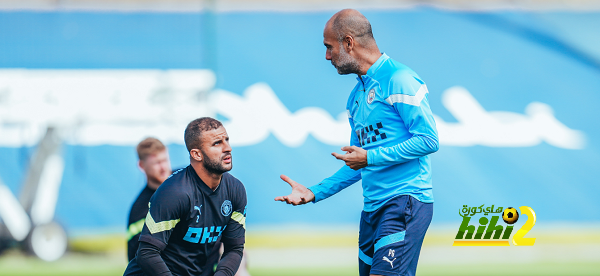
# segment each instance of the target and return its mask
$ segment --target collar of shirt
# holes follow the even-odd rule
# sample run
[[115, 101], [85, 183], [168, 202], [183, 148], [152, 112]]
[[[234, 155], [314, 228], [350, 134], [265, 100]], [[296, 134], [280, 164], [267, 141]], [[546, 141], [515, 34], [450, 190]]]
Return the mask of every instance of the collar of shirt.
[[196, 180], [196, 184], [200, 189], [200, 190], [209, 195], [211, 195], [215, 194], [219, 191], [220, 187], [220, 186], [223, 182], [223, 176], [221, 177], [221, 181], [217, 187], [214, 191], [202, 180], [191, 165], [189, 165], [189, 169], [190, 169], [194, 179]]
[[369, 78], [373, 78], [373, 77], [377, 72], [386, 60], [390, 59], [389, 58], [385, 53], [382, 53], [382, 54], [374, 64], [368, 69], [367, 74], [356, 78], [358, 79], [357, 80], [361, 81], [363, 80], [365, 81]]

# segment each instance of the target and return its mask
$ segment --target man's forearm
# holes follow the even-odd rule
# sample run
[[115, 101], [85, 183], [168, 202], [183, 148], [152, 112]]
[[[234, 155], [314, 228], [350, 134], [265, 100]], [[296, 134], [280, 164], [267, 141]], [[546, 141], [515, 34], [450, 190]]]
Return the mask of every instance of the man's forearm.
[[216, 270], [214, 276], [234, 276], [239, 268], [243, 255], [244, 244], [230, 244], [224, 243], [224, 250], [222, 258], [219, 262]]
[[351, 169], [347, 166], [343, 166], [343, 167], [330, 177], [324, 180], [319, 184], [318, 184], [308, 188], [314, 193], [315, 197], [314, 201], [315, 203], [319, 201], [329, 197], [355, 183], [361, 179], [361, 171], [359, 170], [356, 171]]
[[369, 150], [367, 153], [368, 165], [380, 166], [383, 165], [389, 165], [407, 162], [435, 152], [439, 149], [439, 143], [436, 138], [419, 135], [420, 136], [415, 136], [397, 145], [390, 147], [385, 147]]
[[137, 262], [140, 267], [146, 275], [170, 276], [172, 275], [169, 269], [162, 258], [160, 254], [160, 249], [154, 245], [146, 242], [141, 241], [139, 247], [137, 255]]

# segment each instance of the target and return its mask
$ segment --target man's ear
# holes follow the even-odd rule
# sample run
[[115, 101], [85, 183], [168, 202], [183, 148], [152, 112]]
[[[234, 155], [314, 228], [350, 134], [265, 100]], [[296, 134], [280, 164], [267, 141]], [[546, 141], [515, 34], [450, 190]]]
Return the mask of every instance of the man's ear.
[[138, 162], [138, 167], [142, 173], [143, 172], [145, 175], [145, 171], [142, 165], [142, 161], [140, 159]]
[[202, 156], [199, 149], [192, 149], [190, 152], [191, 157], [196, 161], [201, 162], [202, 160]]
[[346, 35], [343, 40], [343, 44], [346, 51], [349, 52], [353, 49], [354, 45], [354, 40], [352, 36], [348, 35]]

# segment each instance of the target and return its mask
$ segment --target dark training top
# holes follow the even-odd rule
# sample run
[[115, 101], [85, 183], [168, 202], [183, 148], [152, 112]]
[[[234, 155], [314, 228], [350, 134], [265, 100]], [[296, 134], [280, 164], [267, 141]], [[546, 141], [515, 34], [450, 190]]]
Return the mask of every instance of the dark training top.
[[169, 275], [168, 271], [174, 275], [212, 275], [212, 271], [202, 270], [219, 237], [225, 245], [225, 251], [217, 267], [214, 275], [234, 275], [238, 268], [241, 260], [245, 238], [246, 194], [243, 184], [237, 179], [228, 173], [224, 173], [218, 187], [213, 191], [201, 180], [191, 165], [173, 173], [158, 189], [150, 200], [150, 207], [139, 239], [140, 243], [138, 254], [129, 264], [124, 275], [150, 275], [154, 274]]
[[148, 213], [149, 208], [148, 204], [151, 198], [155, 191], [147, 186], [143, 189], [132, 206], [129, 216], [128, 224], [127, 237], [128, 257], [128, 261], [130, 261], [134, 258], [139, 246], [139, 237], [144, 225], [144, 221]]

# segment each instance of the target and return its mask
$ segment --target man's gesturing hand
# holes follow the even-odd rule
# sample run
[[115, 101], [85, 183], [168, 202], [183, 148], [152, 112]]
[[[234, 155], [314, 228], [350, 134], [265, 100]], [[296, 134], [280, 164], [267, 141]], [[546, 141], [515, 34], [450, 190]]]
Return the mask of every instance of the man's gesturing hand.
[[314, 200], [315, 196], [314, 196], [313, 192], [304, 186], [292, 180], [288, 177], [284, 175], [280, 175], [281, 179], [288, 183], [292, 188], [292, 193], [286, 196], [280, 196], [275, 198], [276, 201], [284, 201], [289, 204], [291, 204], [295, 206], [305, 204]]
[[333, 156], [339, 160], [345, 161], [346, 165], [350, 167], [351, 169], [356, 170], [366, 167], [368, 165], [367, 158], [367, 151], [359, 147], [353, 146], [346, 146], [341, 148], [342, 151], [346, 151], [346, 154], [343, 155], [335, 153], [332, 153]]

